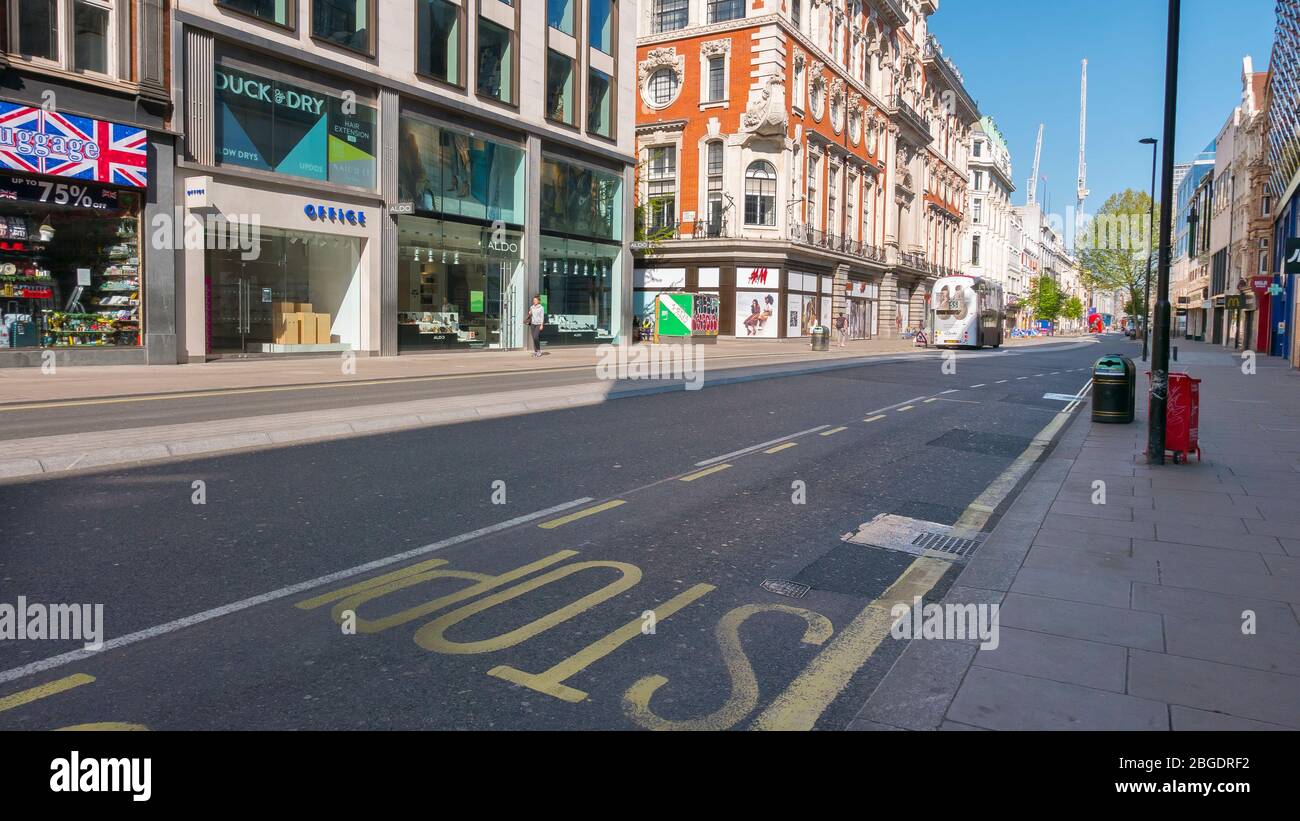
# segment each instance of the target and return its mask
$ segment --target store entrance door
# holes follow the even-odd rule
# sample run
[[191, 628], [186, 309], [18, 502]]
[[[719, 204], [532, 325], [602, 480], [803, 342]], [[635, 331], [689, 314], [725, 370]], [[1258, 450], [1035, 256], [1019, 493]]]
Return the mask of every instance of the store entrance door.
[[209, 314], [210, 352], [215, 355], [242, 356], [261, 351], [262, 344], [273, 342], [273, 303], [286, 289], [283, 260], [242, 260], [235, 251], [233, 260], [224, 260], [222, 265], [209, 266], [210, 298]]

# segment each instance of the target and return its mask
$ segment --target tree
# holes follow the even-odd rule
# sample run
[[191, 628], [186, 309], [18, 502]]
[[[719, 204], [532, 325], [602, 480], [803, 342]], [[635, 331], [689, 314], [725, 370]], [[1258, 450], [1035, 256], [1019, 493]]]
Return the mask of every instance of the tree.
[[1065, 303], [1062, 309], [1062, 313], [1066, 318], [1077, 321], [1083, 319], [1084, 307], [1082, 301], [1078, 296], [1071, 296]]
[[[1155, 257], [1154, 239], [1150, 234], [1152, 202], [1149, 193], [1127, 189], [1120, 193], [1112, 194], [1082, 232], [1077, 244], [1083, 284], [1091, 291], [1124, 290], [1128, 295], [1126, 310], [1139, 316], [1145, 314], [1145, 293], [1149, 276], [1154, 273]], [[1159, 225], [1160, 215], [1158, 205], [1154, 214], [1155, 224]]]
[[1048, 320], [1054, 322], [1061, 314], [1063, 306], [1063, 296], [1056, 281], [1049, 275], [1042, 275], [1031, 280], [1027, 302], [1035, 318], [1039, 320]]

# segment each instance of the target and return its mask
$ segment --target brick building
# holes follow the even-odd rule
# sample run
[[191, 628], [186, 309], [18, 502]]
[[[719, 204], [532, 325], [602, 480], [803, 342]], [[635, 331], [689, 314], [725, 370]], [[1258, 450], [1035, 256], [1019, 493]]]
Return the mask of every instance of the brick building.
[[650, 242], [637, 253], [633, 312], [644, 316], [659, 291], [686, 288], [720, 295], [722, 335], [774, 338], [799, 337], [844, 311], [854, 337], [891, 336], [923, 322], [925, 283], [959, 266], [966, 217], [970, 133], [980, 116], [957, 71], [927, 31], [927, 18], [939, 8], [935, 0], [649, 0], [640, 4], [636, 106], [639, 214]]

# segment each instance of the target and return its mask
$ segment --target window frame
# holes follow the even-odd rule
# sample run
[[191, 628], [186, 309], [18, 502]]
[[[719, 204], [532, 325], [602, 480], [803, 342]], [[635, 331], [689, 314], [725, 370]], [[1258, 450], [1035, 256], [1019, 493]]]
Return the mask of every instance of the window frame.
[[464, 91], [468, 90], [468, 83], [465, 57], [466, 57], [468, 36], [467, 27], [467, 10], [465, 2], [459, 3], [443, 0], [459, 9], [459, 22], [457, 39], [459, 74], [458, 81], [455, 82], [441, 78], [424, 70], [421, 65], [421, 35], [419, 22], [420, 14], [420, 4], [429, 0], [418, 0], [412, 4], [413, 22], [413, 52], [415, 64], [413, 73], [421, 80], [445, 87]]
[[[587, 81], [584, 85], [585, 93], [583, 97], [586, 114], [584, 132], [590, 136], [605, 140], [616, 141], [617, 137], [617, 116], [618, 112], [617, 87], [617, 76], [605, 72], [591, 64], [587, 64]], [[591, 101], [590, 97], [591, 83], [591, 77], [593, 73], [600, 73], [608, 82], [609, 134], [603, 134], [591, 129]]]
[[[646, 196], [645, 200], [647, 209], [646, 230], [653, 234], [668, 229], [676, 230], [679, 216], [678, 203], [679, 188], [677, 176], [678, 172], [678, 152], [676, 144], [666, 143], [646, 147]], [[661, 206], [666, 202], [672, 202], [672, 219], [662, 223], [656, 217], [662, 213]], [[660, 168], [656, 169], [654, 158], [655, 152], [663, 152], [670, 161]], [[672, 190], [668, 193], [651, 193], [651, 187], [657, 183], [661, 185], [667, 184]]]
[[[778, 193], [779, 175], [774, 164], [768, 160], [760, 158], [751, 161], [746, 167], [744, 175], [744, 208], [743, 219], [746, 227], [769, 228], [777, 228], [776, 204]], [[770, 200], [770, 208], [766, 209], [762, 207], [765, 200]], [[755, 184], [759, 190], [751, 192], [751, 184]], [[755, 219], [751, 219], [751, 197], [754, 205], [752, 212]], [[763, 210], [768, 217], [764, 220], [760, 220]], [[765, 190], [770, 185], [770, 193]]]
[[[545, 122], [576, 130], [579, 128], [580, 112], [579, 102], [582, 98], [585, 91], [585, 84], [581, 83], [580, 78], [582, 61], [575, 57], [571, 57], [563, 52], [551, 47], [547, 39], [545, 71], [543, 86], [544, 94], [544, 116]], [[566, 60], [570, 63], [570, 86], [571, 102], [570, 106], [572, 121], [563, 120], [552, 116], [549, 104], [551, 60], [551, 54]]]
[[231, 6], [228, 0], [213, 0], [215, 6], [220, 9], [257, 22], [291, 32], [296, 32], [298, 25], [298, 6], [299, 0], [286, 0], [286, 22], [282, 23], [253, 14]]
[[[679, 95], [682, 81], [675, 68], [664, 66], [655, 70], [647, 79], [647, 90], [654, 105], [659, 108], [663, 108], [672, 104]], [[656, 78], [665, 74], [672, 76], [674, 84], [666, 99], [660, 101], [656, 89]]]
[[[475, 18], [474, 45], [475, 43], [474, 84], [474, 93], [476, 98], [494, 105], [507, 107], [518, 111], [520, 104], [519, 86], [520, 82], [520, 53], [521, 39], [519, 33], [521, 21], [521, 12], [518, 4], [504, 2], [504, 0], [477, 0], [474, 8]], [[512, 99], [507, 101], [479, 91], [478, 53], [480, 24], [484, 21], [496, 26], [504, 28], [501, 24], [484, 14], [483, 7], [485, 2], [501, 2], [514, 8], [514, 28], [506, 29], [510, 38], [511, 59], [510, 76]]]
[[[651, 4], [649, 11], [650, 15], [651, 33], [656, 35], [674, 32], [687, 28], [690, 24], [690, 0], [650, 0]], [[676, 15], [679, 11], [682, 15], [681, 24], [670, 28], [661, 27], [662, 20], [671, 14]], [[672, 3], [676, 5], [671, 9], [665, 12], [660, 6], [665, 3]]]
[[[706, 15], [707, 24], [711, 25], [743, 19], [747, 16], [746, 0], [706, 0]], [[739, 6], [738, 13], [733, 16], [722, 18], [716, 17], [716, 12], [720, 7], [731, 8]]]
[[315, 30], [316, 18], [316, 4], [324, 0], [309, 0], [311, 21], [308, 30], [309, 37], [314, 41], [326, 47], [335, 48], [354, 54], [358, 54], [371, 58], [376, 57], [378, 22], [378, 8], [381, 0], [365, 0], [367, 7], [367, 44], [365, 49], [358, 49], [317, 34]]
[[[118, 12], [125, 10], [129, 19], [130, 9], [128, 0], [55, 0], [58, 31], [56, 38], [58, 53], [55, 59], [40, 56], [23, 54], [20, 49], [20, 13], [21, 0], [5, 0], [6, 17], [5, 52], [32, 66], [56, 70], [74, 75], [120, 82], [130, 82], [131, 65], [121, 65], [119, 34], [122, 23]], [[106, 71], [80, 70], [75, 67], [76, 49], [75, 8], [79, 2], [108, 12], [104, 47], [106, 59]]]

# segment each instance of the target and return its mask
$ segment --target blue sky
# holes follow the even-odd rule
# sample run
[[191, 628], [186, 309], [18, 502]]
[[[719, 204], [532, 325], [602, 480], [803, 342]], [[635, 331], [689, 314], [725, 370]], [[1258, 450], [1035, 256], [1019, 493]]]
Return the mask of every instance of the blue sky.
[[[962, 72], [968, 89], [984, 114], [993, 116], [1010, 146], [1017, 190], [1012, 202], [1023, 204], [1031, 171], [1038, 123], [1045, 126], [1039, 197], [1058, 213], [1074, 203], [1077, 174], [1081, 59], [1090, 60], [1087, 139], [1089, 211], [1097, 210], [1109, 194], [1130, 187], [1146, 191], [1150, 185], [1151, 148], [1137, 144], [1142, 137], [1162, 137], [1167, 2], [1158, 0], [1059, 0], [1047, 4], [1030, 0], [944, 0], [930, 20], [931, 30]], [[1274, 0], [1183, 0], [1176, 152], [1179, 162], [1192, 157], [1213, 140], [1240, 98], [1242, 57], [1251, 55], [1256, 72], [1267, 69], [1274, 26]]]

